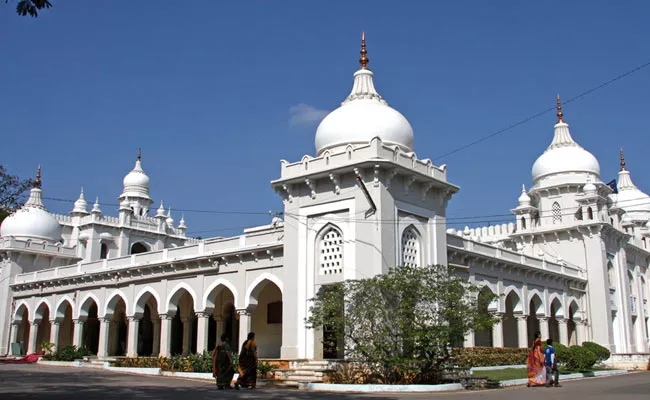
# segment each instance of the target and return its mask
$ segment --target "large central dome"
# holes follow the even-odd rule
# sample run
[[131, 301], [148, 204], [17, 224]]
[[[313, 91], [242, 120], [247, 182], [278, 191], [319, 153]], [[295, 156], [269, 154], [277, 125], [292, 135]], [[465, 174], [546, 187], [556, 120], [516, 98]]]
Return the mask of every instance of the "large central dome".
[[351, 144], [365, 144], [370, 142], [373, 138], [378, 137], [386, 144], [396, 145], [405, 151], [413, 151], [414, 136], [412, 127], [406, 118], [396, 110], [387, 105], [386, 101], [375, 90], [373, 79], [374, 74], [367, 67], [368, 61], [364, 35], [362, 39], [361, 60], [361, 69], [354, 74], [354, 84], [351, 92], [341, 106], [326, 116], [317, 128], [315, 139], [316, 152], [319, 156], [324, 150]]

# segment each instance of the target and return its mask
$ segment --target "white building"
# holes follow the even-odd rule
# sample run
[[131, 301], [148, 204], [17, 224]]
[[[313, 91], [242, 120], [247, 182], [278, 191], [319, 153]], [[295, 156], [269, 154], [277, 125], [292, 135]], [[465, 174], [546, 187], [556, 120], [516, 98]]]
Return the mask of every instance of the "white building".
[[616, 194], [601, 181], [598, 161], [572, 139], [558, 103], [558, 121], [552, 143], [533, 165], [531, 190], [522, 190], [512, 224], [461, 230], [446, 229], [446, 205], [459, 188], [447, 181], [445, 169], [415, 155], [413, 131], [407, 119], [388, 105], [376, 91], [366, 55], [364, 39], [351, 94], [319, 124], [315, 139], [316, 153], [293, 163], [282, 160], [280, 178], [270, 183], [284, 201], [284, 221], [276, 217], [270, 225], [251, 228], [234, 237], [199, 240], [186, 237], [183, 219], [177, 227], [162, 206], [150, 217], [149, 179], [142, 169], [140, 157], [125, 179], [117, 218], [103, 215], [97, 201], [90, 212], [82, 191], [69, 216], [50, 214], [41, 203], [40, 176], [24, 207], [5, 219], [0, 229], [0, 355], [10, 352], [10, 343], [23, 342], [23, 352], [38, 351], [42, 342], [87, 346], [101, 358], [119, 355], [167, 355], [212, 349], [218, 335], [226, 331], [236, 347], [251, 330], [255, 331], [261, 357], [290, 360], [332, 358], [337, 354], [321, 345], [321, 332], [307, 329], [304, 320], [308, 312], [308, 301], [323, 284], [381, 274], [396, 265], [452, 264], [468, 279], [501, 296], [487, 308], [501, 319], [490, 332], [474, 332], [466, 336], [466, 346], [527, 347], [535, 330], [566, 344], [595, 341], [618, 353], [648, 353], [648, 284], [650, 199], [633, 184], [623, 161]]

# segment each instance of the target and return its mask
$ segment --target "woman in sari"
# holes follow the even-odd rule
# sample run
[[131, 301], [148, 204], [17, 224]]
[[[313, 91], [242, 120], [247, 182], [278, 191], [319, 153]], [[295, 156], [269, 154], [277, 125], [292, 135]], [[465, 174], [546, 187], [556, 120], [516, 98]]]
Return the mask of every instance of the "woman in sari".
[[238, 389], [242, 386], [244, 387], [255, 388], [257, 375], [257, 364], [258, 360], [257, 355], [257, 348], [254, 340], [255, 334], [251, 331], [248, 335], [247, 339], [242, 346], [239, 356], [239, 376], [235, 384], [235, 388]]
[[535, 332], [535, 341], [528, 355], [527, 363], [528, 387], [535, 386], [544, 386], [546, 383], [546, 376], [545, 359], [540, 332]]
[[233, 378], [234, 374], [232, 352], [230, 345], [227, 342], [227, 336], [225, 333], [221, 335], [221, 341], [215, 348], [212, 353], [213, 371], [213, 375], [216, 379], [216, 383], [219, 390], [227, 389], [231, 388], [230, 384]]

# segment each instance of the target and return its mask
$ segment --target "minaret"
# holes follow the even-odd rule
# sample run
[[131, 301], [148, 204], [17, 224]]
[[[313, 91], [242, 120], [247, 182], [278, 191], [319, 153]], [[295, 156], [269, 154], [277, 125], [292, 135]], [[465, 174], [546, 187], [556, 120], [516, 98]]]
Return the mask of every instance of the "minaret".
[[171, 208], [168, 209], [167, 219], [166, 217], [166, 222], [170, 229], [173, 229], [174, 227], [174, 221], [171, 215]]
[[517, 231], [521, 232], [529, 230], [533, 228], [533, 220], [534, 214], [537, 210], [537, 208], [531, 205], [531, 197], [527, 194], [526, 188], [524, 184], [522, 184], [522, 189], [521, 194], [518, 199], [518, 206], [514, 209], [510, 211], [517, 216], [517, 224]]
[[184, 216], [183, 213], [179, 222], [178, 228], [183, 236], [185, 236], [185, 231], [186, 233], [187, 227], [185, 223]]
[[132, 171], [131, 171], [124, 177], [123, 182], [124, 187], [123, 192], [118, 198], [121, 202], [126, 200], [133, 212], [134, 216], [148, 216], [149, 208], [153, 202], [149, 195], [149, 189], [150, 179], [146, 174], [142, 168], [142, 154], [139, 148], [135, 165]]
[[87, 207], [88, 205], [87, 200], [86, 202], [84, 195], [83, 188], [82, 186], [79, 198], [75, 201], [73, 209], [71, 212], [72, 217], [73, 216], [80, 216], [88, 215]]
[[91, 212], [94, 215], [98, 217], [101, 213], [101, 211], [98, 197], [97, 195], [95, 203], [93, 205]]
[[163, 202], [161, 199], [160, 205], [155, 216], [155, 217], [157, 221], [157, 227], [159, 232], [165, 232], [166, 222], [167, 215], [166, 217]]

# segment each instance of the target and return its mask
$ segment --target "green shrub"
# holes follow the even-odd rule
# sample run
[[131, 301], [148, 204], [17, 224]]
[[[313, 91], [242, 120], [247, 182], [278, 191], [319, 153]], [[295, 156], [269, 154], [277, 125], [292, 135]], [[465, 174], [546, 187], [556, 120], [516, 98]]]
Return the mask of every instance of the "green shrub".
[[565, 364], [569, 357], [569, 348], [566, 346], [560, 343], [553, 343], [553, 347], [555, 351], [556, 359], [557, 364], [561, 365]]
[[526, 362], [529, 350], [525, 348], [504, 348], [482, 347], [474, 347], [472, 348], [454, 348], [452, 352], [452, 356], [454, 360], [454, 364], [460, 367], [464, 367], [468, 368], [480, 366], [518, 365], [525, 364]]
[[87, 356], [91, 355], [90, 351], [84, 347], [78, 348], [75, 346], [65, 346], [58, 349], [54, 352], [51, 352], [45, 355], [44, 359], [48, 360], [57, 361], [72, 361], [80, 359]]
[[261, 378], [267, 378], [270, 373], [271, 373], [278, 368], [277, 366], [269, 364], [268, 362], [264, 361], [259, 361], [258, 364], [257, 368], [258, 376]]
[[606, 348], [594, 342], [583, 342], [581, 346], [593, 352], [597, 357], [597, 363], [601, 363], [606, 360], [611, 356], [610, 351]]
[[593, 352], [584, 347], [575, 345], [570, 347], [568, 353], [568, 357], [564, 365], [568, 370], [577, 371], [582, 371], [589, 370], [596, 362], [598, 358]]

